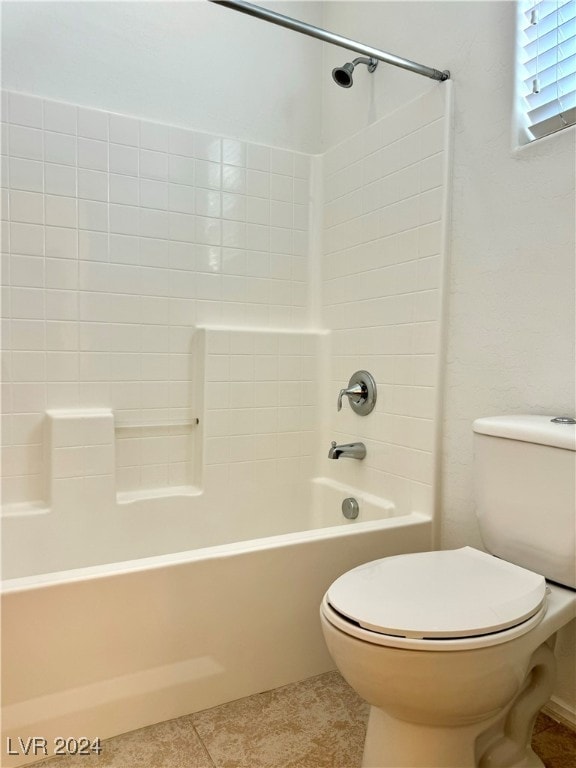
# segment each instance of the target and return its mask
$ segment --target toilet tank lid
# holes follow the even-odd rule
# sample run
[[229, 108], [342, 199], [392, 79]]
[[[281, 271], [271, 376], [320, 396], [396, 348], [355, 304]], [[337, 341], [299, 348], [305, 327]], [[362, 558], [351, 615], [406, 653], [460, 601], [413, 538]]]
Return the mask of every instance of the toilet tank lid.
[[487, 417], [476, 419], [473, 424], [473, 429], [475, 433], [550, 446], [569, 450], [576, 451], [576, 424], [554, 423], [552, 420], [555, 416], [543, 415], [513, 415], [511, 416], [503, 416]]

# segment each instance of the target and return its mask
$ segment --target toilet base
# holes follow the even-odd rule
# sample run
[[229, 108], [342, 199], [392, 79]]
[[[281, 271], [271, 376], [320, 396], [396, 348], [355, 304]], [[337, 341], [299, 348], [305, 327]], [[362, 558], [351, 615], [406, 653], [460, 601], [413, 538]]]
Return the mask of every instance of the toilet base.
[[401, 721], [391, 717], [381, 709], [371, 706], [362, 764], [362, 768], [440, 768], [476, 768], [475, 743], [477, 736], [487, 727], [486, 723], [476, 723], [458, 728], [429, 726]]
[[[362, 768], [477, 768], [485, 763], [478, 758], [476, 747], [477, 739], [503, 716], [499, 715], [491, 720], [460, 727], [433, 727], [396, 720], [377, 707], [371, 706], [362, 764]], [[497, 765], [492, 762], [493, 768], [544, 768], [544, 764], [528, 746], [523, 755], [513, 763]]]
[[525, 757], [522, 762], [516, 764], [511, 768], [544, 768], [544, 764], [532, 749], [528, 747]]

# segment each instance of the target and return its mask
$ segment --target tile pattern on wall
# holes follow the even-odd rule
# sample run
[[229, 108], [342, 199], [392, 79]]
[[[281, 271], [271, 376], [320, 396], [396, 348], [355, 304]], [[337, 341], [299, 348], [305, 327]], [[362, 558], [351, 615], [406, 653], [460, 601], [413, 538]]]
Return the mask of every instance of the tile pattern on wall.
[[117, 426], [115, 432], [115, 484], [118, 491], [120, 500], [135, 500], [149, 496], [155, 488], [155, 495], [189, 494], [195, 490], [201, 479], [194, 471], [197, 440], [197, 430], [196, 417], [192, 417], [187, 420], [176, 421], [144, 422], [133, 424], [125, 423]]
[[[307, 324], [309, 156], [14, 93], [2, 94], [2, 178], [3, 368], [5, 502], [35, 501], [43, 498], [42, 439], [45, 409], [111, 407], [115, 413], [149, 421], [172, 422], [190, 419], [190, 346], [194, 325], [205, 324], [296, 329]], [[148, 482], [159, 486], [186, 481], [186, 437], [170, 442], [171, 461], [148, 473]], [[127, 487], [137, 482], [125, 472]]]
[[[9, 503], [44, 499], [46, 482], [42, 469], [46, 409], [111, 408], [116, 418], [116, 472], [119, 491], [126, 492], [195, 486], [194, 455], [198, 455], [194, 377], [198, 374], [193, 348], [195, 327], [305, 328], [308, 323], [308, 213], [311, 159], [307, 156], [17, 94], [4, 94], [2, 159], [4, 402], [4, 500]], [[393, 501], [399, 512], [431, 509], [438, 365], [445, 156], [445, 89], [435, 89], [329, 151], [324, 157], [323, 324], [332, 331], [329, 383], [322, 394], [334, 415], [323, 440], [364, 440], [368, 448], [366, 461], [321, 464], [319, 473]], [[206, 430], [206, 477], [242, 482], [249, 463], [251, 476], [269, 479], [271, 467], [301, 479], [309, 477], [314, 413], [309, 374], [310, 352], [262, 354], [257, 345], [272, 342], [256, 335], [254, 352], [241, 352], [249, 336], [228, 332], [229, 352], [207, 351], [210, 386]], [[377, 409], [365, 420], [351, 413], [346, 402], [342, 413], [335, 414], [336, 393], [359, 367], [369, 369], [378, 381]], [[213, 401], [215, 391], [229, 399], [225, 409]], [[133, 429], [143, 423], [156, 425], [146, 431]], [[303, 378], [296, 382], [293, 367], [300, 367]], [[257, 388], [261, 392], [258, 406], [251, 398]], [[273, 389], [277, 400], [266, 406]]]
[[273, 484], [292, 484], [309, 481], [313, 475], [316, 440], [319, 425], [318, 406], [319, 347], [322, 337], [313, 333], [266, 332], [217, 329], [208, 329], [206, 333], [206, 451], [205, 460], [207, 476], [216, 484], [230, 483], [239, 494], [247, 488], [258, 495], [258, 489]]
[[204, 337], [193, 357], [204, 381], [191, 382], [190, 402], [195, 402], [187, 421], [138, 426], [128, 410], [124, 412], [127, 421], [116, 423], [116, 470], [117, 486], [124, 500], [137, 498], [138, 490], [146, 493], [158, 485], [166, 491], [194, 492], [201, 486], [210, 492], [216, 488], [233, 486], [235, 493], [258, 493], [258, 488], [307, 483], [313, 472], [312, 456], [316, 446], [315, 437], [318, 431], [318, 350], [322, 336], [312, 333], [206, 327], [197, 330], [195, 336]]
[[[364, 440], [368, 449], [364, 462], [329, 462], [327, 473], [394, 501], [399, 509], [431, 512], [440, 340], [441, 298], [446, 154], [445, 140], [447, 88], [435, 88], [330, 150], [324, 160], [324, 201], [323, 308], [324, 327], [332, 330], [330, 385], [326, 397], [334, 403], [328, 440]], [[377, 381], [378, 393], [376, 408], [367, 418], [353, 414], [346, 401], [341, 412], [336, 414], [336, 395], [357, 369], [368, 369]]]
[[111, 410], [103, 408], [87, 409], [51, 409], [47, 411], [47, 421], [44, 439], [44, 470], [43, 475], [44, 487], [43, 502], [64, 515], [72, 513], [77, 521], [85, 514], [99, 513], [94, 507], [110, 507], [114, 498], [115, 489], [114, 466], [114, 418]]

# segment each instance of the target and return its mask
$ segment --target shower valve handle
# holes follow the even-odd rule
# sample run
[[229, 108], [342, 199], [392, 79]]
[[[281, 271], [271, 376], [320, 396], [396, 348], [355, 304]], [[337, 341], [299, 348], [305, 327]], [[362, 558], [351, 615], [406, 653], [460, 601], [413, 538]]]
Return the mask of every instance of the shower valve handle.
[[339, 412], [342, 408], [342, 401], [344, 396], [348, 397], [351, 408], [356, 414], [364, 416], [370, 413], [374, 408], [376, 401], [376, 384], [371, 374], [363, 369], [355, 372], [350, 379], [347, 387], [340, 390], [337, 401], [337, 409]]
[[366, 392], [366, 388], [359, 384], [355, 384], [354, 386], [347, 388], [341, 389], [338, 396], [337, 409], [339, 412], [342, 408], [342, 399], [345, 395], [349, 398], [354, 398], [357, 403], [365, 396]]

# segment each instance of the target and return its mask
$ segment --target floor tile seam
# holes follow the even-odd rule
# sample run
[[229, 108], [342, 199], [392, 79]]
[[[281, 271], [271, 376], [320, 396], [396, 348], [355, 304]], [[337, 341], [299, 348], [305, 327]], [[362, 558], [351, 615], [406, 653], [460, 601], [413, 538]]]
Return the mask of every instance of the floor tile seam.
[[192, 728], [194, 733], [206, 755], [210, 763], [211, 768], [217, 768], [216, 764], [213, 758], [211, 753], [200, 734], [193, 721], [192, 722]]

